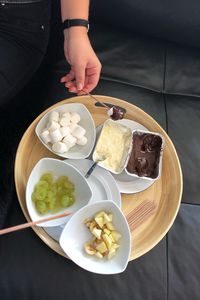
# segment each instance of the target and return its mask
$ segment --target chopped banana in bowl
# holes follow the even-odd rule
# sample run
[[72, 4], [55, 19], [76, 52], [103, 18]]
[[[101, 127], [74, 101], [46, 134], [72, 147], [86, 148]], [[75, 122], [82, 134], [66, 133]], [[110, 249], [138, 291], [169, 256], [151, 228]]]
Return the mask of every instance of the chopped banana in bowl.
[[90, 241], [85, 243], [84, 247], [86, 252], [90, 255], [94, 255], [99, 258], [108, 257], [106, 258], [110, 259], [115, 256], [117, 252], [116, 253], [117, 250], [120, 246], [120, 244], [118, 243], [122, 236], [121, 235], [115, 228], [112, 222], [113, 218], [113, 214], [112, 213], [108, 213], [104, 211], [101, 211], [96, 214], [95, 215], [93, 219], [91, 218], [87, 218], [84, 222], [92, 234], [93, 235], [91, 240]]
[[115, 274], [123, 272], [126, 268], [128, 263], [131, 247], [131, 237], [129, 227], [125, 217], [119, 207], [112, 201], [108, 200], [108, 201], [103, 200], [101, 201], [86, 205], [74, 214], [64, 228], [60, 238], [60, 246], [69, 258], [75, 263], [81, 267], [91, 272], [102, 274]]

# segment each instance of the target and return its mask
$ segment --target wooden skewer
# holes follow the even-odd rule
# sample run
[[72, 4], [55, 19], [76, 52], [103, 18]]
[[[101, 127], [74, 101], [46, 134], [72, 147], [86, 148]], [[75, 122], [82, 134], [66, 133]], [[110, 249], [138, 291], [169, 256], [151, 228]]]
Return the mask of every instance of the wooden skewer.
[[132, 231], [134, 230], [142, 224], [155, 212], [156, 206], [152, 201], [145, 201], [139, 205], [131, 212], [126, 216], [131, 232]]
[[[147, 220], [154, 212], [156, 207], [154, 203], [150, 201], [146, 201], [137, 206], [134, 210], [127, 215], [127, 220], [131, 231], [135, 229]], [[71, 214], [71, 212], [66, 211], [66, 212], [56, 215], [49, 217], [44, 218], [36, 221], [33, 221], [18, 225], [7, 228], [0, 230], [0, 235], [6, 234], [12, 232], [21, 230], [41, 223], [46, 222], [60, 218], [67, 216]]]
[[26, 223], [15, 226], [14, 226], [0, 230], [0, 235], [6, 234], [11, 232], [21, 230], [38, 224], [49, 221], [64, 217], [65, 217], [71, 214], [71, 212], [66, 211], [63, 213], [59, 214], [49, 217], [44, 218], [36, 221], [33, 221]]

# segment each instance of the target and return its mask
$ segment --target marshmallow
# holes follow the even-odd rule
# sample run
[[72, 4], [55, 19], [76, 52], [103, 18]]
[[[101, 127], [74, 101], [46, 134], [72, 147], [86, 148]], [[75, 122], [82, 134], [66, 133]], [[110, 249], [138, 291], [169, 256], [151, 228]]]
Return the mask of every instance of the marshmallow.
[[79, 114], [75, 112], [72, 112], [71, 115], [71, 119], [70, 119], [72, 123], [73, 123], [77, 124], [80, 120], [81, 119]]
[[62, 140], [62, 135], [59, 128], [53, 131], [50, 131], [50, 136], [52, 144], [54, 144], [54, 143]]
[[49, 117], [49, 119], [50, 123], [52, 121], [58, 122], [59, 120], [59, 113], [57, 111], [54, 111], [50, 112]]
[[70, 134], [68, 135], [63, 139], [63, 143], [65, 143], [68, 148], [69, 148], [73, 147], [76, 143], [77, 139]]
[[59, 142], [54, 143], [52, 146], [52, 150], [58, 153], [62, 153], [67, 152], [68, 149], [65, 143], [59, 141]]
[[40, 135], [41, 138], [45, 144], [49, 144], [47, 143], [51, 142], [51, 138], [48, 130], [44, 130]]
[[69, 126], [70, 133], [72, 133], [74, 130], [78, 125], [74, 123], [71, 123]]
[[112, 116], [113, 114], [113, 107], [111, 107], [107, 112], [108, 116]]
[[82, 146], [86, 144], [87, 142], [87, 138], [84, 136], [82, 136], [79, 140], [78, 138], [76, 143], [79, 145], [83, 145]]
[[70, 118], [66, 117], [62, 117], [59, 122], [61, 126], [64, 126], [65, 127], [69, 125], [70, 123]]
[[62, 135], [62, 139], [63, 138], [69, 134], [70, 134], [70, 130], [69, 127], [62, 127], [61, 126], [60, 131]]
[[79, 139], [83, 137], [86, 132], [86, 130], [82, 127], [78, 125], [73, 129], [73, 130], [71, 134], [75, 137]]
[[70, 121], [71, 115], [71, 113], [69, 112], [61, 111], [60, 114], [60, 118], [65, 117], [67, 117]]
[[50, 121], [47, 125], [47, 129], [50, 131], [53, 131], [59, 128], [60, 128], [60, 127], [59, 123], [58, 123], [54, 121]]

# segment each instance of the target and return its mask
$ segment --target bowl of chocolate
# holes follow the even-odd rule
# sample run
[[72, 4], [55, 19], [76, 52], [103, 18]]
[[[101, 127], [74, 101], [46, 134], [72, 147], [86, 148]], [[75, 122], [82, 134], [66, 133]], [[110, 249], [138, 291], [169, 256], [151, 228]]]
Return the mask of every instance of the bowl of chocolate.
[[163, 137], [159, 134], [154, 132], [139, 130], [135, 130], [132, 134], [132, 150], [125, 170], [126, 170], [127, 174], [132, 176], [155, 180], [159, 178], [161, 173], [162, 163], [162, 158], [164, 143]]

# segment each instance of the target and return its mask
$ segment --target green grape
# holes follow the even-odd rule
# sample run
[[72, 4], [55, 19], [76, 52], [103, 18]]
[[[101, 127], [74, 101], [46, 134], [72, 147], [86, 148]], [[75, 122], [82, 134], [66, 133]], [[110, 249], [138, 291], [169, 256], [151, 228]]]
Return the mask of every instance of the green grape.
[[41, 201], [44, 200], [47, 194], [47, 190], [43, 188], [38, 187], [35, 192], [35, 197], [38, 198], [36, 199]]
[[43, 188], [47, 190], [49, 186], [48, 182], [43, 180], [39, 180], [35, 187], [36, 191], [38, 188]]
[[45, 202], [43, 201], [36, 201], [36, 203], [35, 203], [37, 211], [41, 214], [45, 214], [46, 213], [48, 208]]
[[57, 192], [58, 197], [62, 197], [63, 195], [67, 195], [68, 194], [68, 190], [67, 189], [62, 187], [58, 187]]
[[55, 182], [57, 186], [62, 186], [66, 183], [64, 182], [68, 182], [68, 177], [66, 176], [60, 176]]
[[67, 195], [63, 195], [60, 199], [61, 206], [64, 207], [68, 207], [70, 203], [70, 199], [68, 198], [71, 198]]
[[57, 193], [57, 187], [54, 183], [50, 186], [49, 187], [49, 191], [53, 191], [52, 192], [55, 196]]
[[57, 178], [57, 180], [53, 183], [53, 175], [50, 173], [44, 173], [40, 178], [39, 182], [35, 186], [34, 190], [31, 196], [32, 200], [35, 204], [36, 210], [42, 214], [50, 212], [52, 213], [56, 213], [63, 209], [64, 207], [68, 207], [72, 205], [75, 201], [74, 191], [75, 189], [74, 184], [70, 181], [68, 177], [63, 175]]
[[35, 202], [38, 200], [34, 191], [31, 196], [32, 201]]
[[46, 181], [50, 186], [53, 182], [53, 177], [51, 173], [45, 173], [40, 177], [40, 181]]
[[68, 181], [64, 183], [65, 188], [66, 188], [70, 191], [74, 191], [75, 188], [73, 183], [69, 181]]
[[53, 196], [48, 203], [49, 208], [51, 211], [54, 207], [56, 202], [56, 198], [57, 197]]
[[53, 207], [52, 208], [52, 212], [55, 213], [59, 212], [62, 208], [60, 204], [60, 202], [57, 198], [56, 200]]
[[46, 194], [46, 196], [44, 200], [47, 204], [48, 203], [52, 202], [52, 199], [55, 198], [55, 197], [54, 193], [50, 190], [48, 190]]
[[73, 203], [74, 205], [75, 200], [75, 196], [74, 195], [70, 195], [69, 198], [69, 205], [70, 207]]

